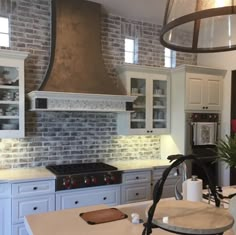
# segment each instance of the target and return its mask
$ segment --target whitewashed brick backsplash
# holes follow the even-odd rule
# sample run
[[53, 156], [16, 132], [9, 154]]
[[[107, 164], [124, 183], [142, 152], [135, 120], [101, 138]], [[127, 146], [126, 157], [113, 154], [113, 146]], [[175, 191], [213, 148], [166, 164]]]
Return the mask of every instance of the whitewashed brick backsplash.
[[[88, 162], [118, 160], [153, 159], [160, 158], [160, 136], [118, 136], [116, 130], [116, 114], [110, 113], [72, 112], [32, 112], [26, 111], [26, 137], [21, 139], [0, 139], [0, 167], [21, 167], [42, 166], [55, 163]], [[11, 27], [10, 49], [31, 52], [25, 63], [25, 83], [26, 93], [33, 90], [37, 90], [43, 79], [47, 68], [50, 56], [50, 23], [51, 11], [50, 13], [51, 0], [0, 0], [0, 14], [4, 16], [9, 16]], [[124, 37], [129, 36], [138, 37], [139, 43], [139, 64], [153, 66], [163, 66], [164, 62], [164, 49], [159, 42], [160, 25], [132, 20], [113, 15], [103, 15], [102, 20], [101, 45], [105, 65], [110, 78], [117, 82], [116, 66], [124, 63]], [[192, 64], [196, 64], [196, 56], [192, 54], [182, 53], [177, 53], [177, 65], [185, 63]]]

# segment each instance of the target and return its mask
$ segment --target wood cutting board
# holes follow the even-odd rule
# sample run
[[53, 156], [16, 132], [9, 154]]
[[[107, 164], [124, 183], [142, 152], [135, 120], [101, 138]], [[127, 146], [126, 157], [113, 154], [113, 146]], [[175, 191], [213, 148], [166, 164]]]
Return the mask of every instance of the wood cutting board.
[[98, 210], [82, 213], [81, 212], [80, 217], [84, 219], [88, 224], [93, 225], [103, 223], [110, 222], [127, 218], [128, 216], [116, 208], [107, 208], [109, 209], [104, 209]]

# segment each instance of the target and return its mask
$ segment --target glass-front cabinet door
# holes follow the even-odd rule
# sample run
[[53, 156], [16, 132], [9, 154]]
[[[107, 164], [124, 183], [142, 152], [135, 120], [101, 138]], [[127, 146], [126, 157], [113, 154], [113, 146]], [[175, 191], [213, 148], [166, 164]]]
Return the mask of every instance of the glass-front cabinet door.
[[164, 80], [153, 80], [152, 93], [152, 112], [153, 116], [152, 123], [152, 128], [167, 128], [167, 84], [167, 80], [163, 81]]
[[28, 54], [21, 52], [0, 50], [0, 138], [13, 138], [24, 137], [24, 76], [24, 59]]
[[170, 121], [170, 70], [165, 68], [156, 68], [144, 66], [136, 65], [123, 65], [119, 70], [120, 79], [125, 87], [128, 95], [137, 96], [133, 104], [133, 112], [127, 113], [118, 114], [118, 134], [165, 134], [169, 133]]
[[146, 127], [146, 79], [136, 78], [131, 78], [130, 83], [131, 81], [131, 92], [130, 90], [131, 95], [136, 96], [137, 96], [136, 100], [134, 102], [133, 107], [134, 111], [131, 113], [130, 114], [130, 128], [133, 129], [145, 129]]

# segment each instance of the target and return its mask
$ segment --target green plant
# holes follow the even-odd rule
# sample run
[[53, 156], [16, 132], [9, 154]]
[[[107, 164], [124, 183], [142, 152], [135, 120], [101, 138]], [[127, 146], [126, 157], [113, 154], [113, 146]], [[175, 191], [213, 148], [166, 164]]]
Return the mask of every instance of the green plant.
[[219, 140], [219, 142], [217, 144], [217, 150], [218, 160], [224, 161], [230, 167], [236, 167], [236, 135], [235, 135], [231, 137], [227, 135], [225, 140]]

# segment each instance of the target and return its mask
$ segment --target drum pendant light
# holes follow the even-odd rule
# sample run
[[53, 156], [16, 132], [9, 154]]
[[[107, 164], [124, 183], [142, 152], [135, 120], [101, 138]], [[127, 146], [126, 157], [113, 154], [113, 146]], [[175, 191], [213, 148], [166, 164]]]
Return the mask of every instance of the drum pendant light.
[[236, 0], [167, 0], [167, 4], [165, 13], [163, 26], [160, 37], [160, 41], [163, 46], [173, 50], [185, 52], [200, 53], [204, 53], [228, 51], [236, 49]]

